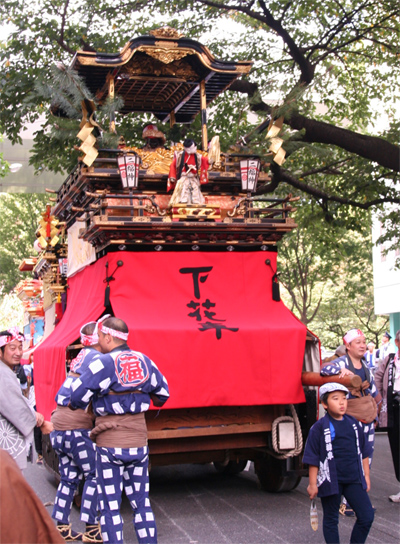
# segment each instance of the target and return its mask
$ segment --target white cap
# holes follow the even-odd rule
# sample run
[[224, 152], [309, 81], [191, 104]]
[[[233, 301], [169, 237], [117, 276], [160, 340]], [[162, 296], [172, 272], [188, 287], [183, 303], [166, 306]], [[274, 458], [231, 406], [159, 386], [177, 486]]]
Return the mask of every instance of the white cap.
[[339, 390], [345, 392], [346, 394], [350, 392], [349, 391], [344, 385], [334, 382], [328, 382], [319, 388], [319, 392], [320, 396], [323, 396], [324, 394]]

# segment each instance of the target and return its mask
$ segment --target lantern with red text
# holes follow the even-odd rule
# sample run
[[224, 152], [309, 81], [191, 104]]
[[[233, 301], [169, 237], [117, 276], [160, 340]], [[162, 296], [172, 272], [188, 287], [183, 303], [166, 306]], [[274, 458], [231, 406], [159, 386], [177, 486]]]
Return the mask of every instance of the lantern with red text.
[[260, 169], [261, 163], [258, 157], [249, 157], [244, 159], [240, 160], [240, 172], [241, 178], [242, 190], [248, 193], [255, 192], [257, 185]]
[[124, 188], [138, 188], [139, 169], [140, 163], [140, 158], [137, 154], [133, 154], [122, 153], [118, 158], [118, 165], [120, 173], [122, 184]]

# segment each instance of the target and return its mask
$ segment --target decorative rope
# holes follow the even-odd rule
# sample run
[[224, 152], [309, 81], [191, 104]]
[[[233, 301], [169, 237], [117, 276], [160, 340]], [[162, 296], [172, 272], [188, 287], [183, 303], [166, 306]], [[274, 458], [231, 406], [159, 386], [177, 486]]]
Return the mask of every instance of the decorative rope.
[[[282, 416], [274, 420], [272, 426], [272, 441], [273, 451], [270, 452], [273, 456], [279, 459], [285, 459], [289, 457], [293, 457], [298, 455], [301, 453], [303, 446], [303, 438], [300, 424], [295, 408], [291, 403], [290, 408], [292, 416]], [[294, 449], [285, 451], [279, 450], [278, 443], [278, 424], [281, 422], [294, 422], [295, 428], [295, 445]]]

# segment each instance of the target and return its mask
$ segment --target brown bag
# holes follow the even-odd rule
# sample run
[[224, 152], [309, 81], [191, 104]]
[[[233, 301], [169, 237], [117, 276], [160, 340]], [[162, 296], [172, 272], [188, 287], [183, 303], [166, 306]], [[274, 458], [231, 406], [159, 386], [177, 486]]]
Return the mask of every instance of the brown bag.
[[369, 387], [369, 383], [365, 380], [360, 389], [356, 390], [349, 388], [352, 395], [357, 397], [356, 398], [348, 399], [346, 413], [352, 416], [363, 423], [371, 423], [377, 418], [377, 405], [374, 398], [370, 395], [365, 395], [364, 390]]

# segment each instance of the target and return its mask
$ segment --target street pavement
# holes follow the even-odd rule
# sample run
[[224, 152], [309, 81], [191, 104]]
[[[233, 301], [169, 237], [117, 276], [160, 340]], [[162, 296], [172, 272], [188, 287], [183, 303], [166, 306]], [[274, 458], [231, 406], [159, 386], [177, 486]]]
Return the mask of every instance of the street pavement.
[[[151, 472], [150, 496], [157, 523], [159, 544], [320, 544], [324, 541], [322, 533], [322, 511], [320, 501], [317, 500], [319, 527], [315, 533], [311, 528], [309, 515], [310, 503], [306, 490], [308, 481], [304, 477], [297, 489], [289, 493], [273, 494], [259, 490], [252, 463], [249, 469], [236, 476], [225, 476], [217, 473], [212, 465], [183, 465], [164, 467], [154, 467]], [[377, 433], [374, 459], [371, 474], [372, 487], [370, 493], [371, 500], [376, 509], [375, 519], [367, 541], [371, 544], [397, 544], [400, 540], [400, 505], [389, 501], [387, 497], [400, 491], [400, 483], [396, 481], [386, 433]], [[27, 479], [51, 514], [56, 488], [56, 481], [43, 466], [31, 465], [25, 472]], [[126, 544], [137, 543], [132, 521], [132, 512], [128, 503], [124, 497], [122, 508], [124, 523], [124, 540]], [[342, 542], [349, 542], [354, 519], [340, 516], [340, 536]], [[71, 518], [74, 529], [84, 530], [84, 525], [79, 519], [79, 510], [74, 506]]]

